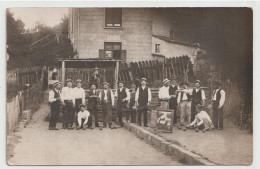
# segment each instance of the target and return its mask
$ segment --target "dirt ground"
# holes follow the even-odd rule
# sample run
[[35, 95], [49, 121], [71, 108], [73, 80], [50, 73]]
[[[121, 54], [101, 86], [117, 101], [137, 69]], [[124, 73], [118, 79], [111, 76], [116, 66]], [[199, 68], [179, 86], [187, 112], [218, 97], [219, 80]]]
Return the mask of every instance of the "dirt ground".
[[[182, 164], [168, 156], [165, 155], [139, 139], [135, 135], [123, 128], [111, 130], [112, 129], [107, 128], [101, 131], [98, 128], [85, 130], [68, 130], [48, 131], [48, 122], [45, 122], [44, 119], [49, 111], [49, 106], [43, 104], [41, 107], [34, 115], [31, 123], [21, 131], [16, 133], [15, 136], [9, 136], [14, 138], [17, 137], [18, 141], [13, 141], [14, 146], [10, 143], [8, 147], [13, 149], [13, 151], [8, 151], [8, 164], [11, 165], [182, 165]], [[59, 123], [57, 128], [61, 128], [61, 123]]]
[[[211, 161], [218, 164], [227, 165], [250, 165], [253, 161], [253, 134], [248, 133], [246, 130], [241, 130], [235, 127], [231, 124], [224, 123], [224, 129], [220, 130], [208, 131], [204, 133], [200, 130], [198, 133], [193, 130], [187, 130], [185, 131], [179, 130], [175, 126], [172, 133], [160, 133], [158, 134], [167, 140], [186, 148], [194, 153], [201, 155]], [[152, 131], [152, 130], [148, 128], [145, 129]]]

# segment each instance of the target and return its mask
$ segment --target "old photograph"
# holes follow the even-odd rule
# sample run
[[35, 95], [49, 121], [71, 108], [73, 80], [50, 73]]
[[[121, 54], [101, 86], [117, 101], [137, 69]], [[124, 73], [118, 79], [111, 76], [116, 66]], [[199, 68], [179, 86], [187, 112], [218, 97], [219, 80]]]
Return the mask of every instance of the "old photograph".
[[217, 166], [250, 166], [253, 162], [253, 90], [253, 9], [248, 7], [99, 7], [82, 7], [20, 7], [6, 8], [6, 157], [6, 164], [13, 166], [57, 166], [71, 165], [76, 166], [192, 166], [198, 165]]

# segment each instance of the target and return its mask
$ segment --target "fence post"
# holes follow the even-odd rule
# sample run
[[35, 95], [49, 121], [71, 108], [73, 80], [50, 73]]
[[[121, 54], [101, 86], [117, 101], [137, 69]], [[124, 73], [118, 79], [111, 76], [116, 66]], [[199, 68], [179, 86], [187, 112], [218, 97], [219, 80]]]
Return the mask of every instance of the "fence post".
[[62, 64], [62, 87], [64, 87], [65, 77], [65, 61], [63, 59]]

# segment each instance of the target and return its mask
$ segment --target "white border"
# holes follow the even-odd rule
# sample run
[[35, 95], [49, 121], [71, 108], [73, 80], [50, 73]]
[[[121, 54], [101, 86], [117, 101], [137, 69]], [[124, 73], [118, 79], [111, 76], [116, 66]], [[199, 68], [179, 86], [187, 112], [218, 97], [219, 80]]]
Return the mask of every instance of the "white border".
[[[0, 101], [1, 112], [0, 119], [0, 168], [9, 168], [6, 163], [6, 130], [6, 116], [5, 112], [6, 102], [6, 81], [5, 77], [6, 71], [6, 25], [6, 8], [13, 7], [108, 7], [112, 6], [117, 7], [249, 7], [253, 9], [254, 33], [254, 53], [254, 63], [253, 61], [254, 69], [254, 136], [254, 158], [252, 166], [235, 166], [229, 167], [225, 166], [211, 167], [207, 166], [203, 167], [199, 166], [185, 166], [185, 168], [237, 168], [241, 169], [248, 168], [260, 168], [260, 163], [259, 156], [260, 158], [259, 147], [260, 142], [259, 137], [259, 128], [260, 124], [259, 122], [260, 118], [259, 113], [260, 113], [259, 104], [258, 100], [260, 100], [260, 76], [256, 76], [260, 74], [259, 64], [260, 65], [260, 19], [260, 2], [258, 1], [208, 1], [204, 0], [198, 1], [190, 0], [190, 1], [148, 0], [134, 0], [130, 1], [116, 0], [112, 1], [106, 0], [86, 1], [64, 1], [60, 0], [54, 1], [49, 0], [43, 1], [38, 0], [30, 1], [4, 1], [0, 0], [0, 35], [1, 39], [0, 44], [0, 53], [1, 57], [0, 64], [0, 72], [2, 72], [0, 78], [0, 90], [1, 94]], [[49, 168], [71, 168], [71, 166], [66, 167], [62, 166], [50, 166]], [[157, 166], [153, 167], [149, 166], [150, 167], [135, 167], [138, 168], [158, 168]], [[20, 169], [29, 168], [29, 166], [21, 166]], [[180, 168], [178, 167], [174, 167], [162, 167], [165, 168]], [[90, 167], [93, 168], [105, 168], [103, 167]], [[74, 167], [77, 168], [84, 168], [79, 166]], [[123, 168], [130, 168], [128, 165]], [[46, 168], [46, 165], [40, 168]], [[116, 168], [112, 166], [108, 168]], [[30, 168], [36, 168], [34, 166]]]

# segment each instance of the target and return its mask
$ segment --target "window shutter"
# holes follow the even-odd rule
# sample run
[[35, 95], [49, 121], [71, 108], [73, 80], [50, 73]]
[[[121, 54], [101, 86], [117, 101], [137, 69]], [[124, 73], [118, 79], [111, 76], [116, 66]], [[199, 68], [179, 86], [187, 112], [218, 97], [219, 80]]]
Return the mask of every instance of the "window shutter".
[[122, 62], [126, 62], [126, 50], [121, 50], [121, 56]]
[[103, 49], [99, 49], [99, 58], [101, 59], [105, 59], [105, 50]]

